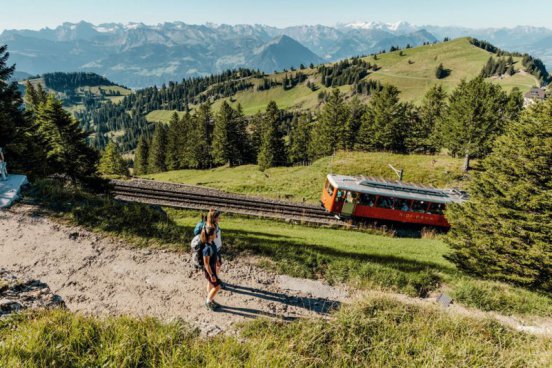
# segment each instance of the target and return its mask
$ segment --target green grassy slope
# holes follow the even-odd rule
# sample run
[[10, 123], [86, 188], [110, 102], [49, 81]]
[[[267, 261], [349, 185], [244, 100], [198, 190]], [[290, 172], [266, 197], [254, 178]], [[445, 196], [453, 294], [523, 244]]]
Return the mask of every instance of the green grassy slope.
[[272, 197], [287, 198], [298, 201], [306, 200], [313, 202], [318, 200], [326, 175], [331, 172], [348, 175], [360, 175], [381, 177], [395, 180], [396, 176], [387, 165], [391, 164], [397, 168], [404, 168], [404, 181], [420, 183], [438, 186], [462, 186], [462, 161], [445, 155], [405, 155], [377, 152], [372, 153], [360, 152], [339, 152], [333, 157], [328, 157], [320, 159], [309, 166], [279, 167], [269, 169], [264, 172], [259, 171], [257, 165], [244, 165], [233, 168], [221, 167], [209, 170], [181, 170], [149, 175], [144, 177], [157, 180], [208, 186], [226, 191]]
[[438, 309], [402, 304], [398, 301], [381, 298], [367, 298], [352, 306], [346, 306], [327, 319], [305, 319], [287, 322], [264, 319], [248, 322], [241, 326], [238, 336], [229, 334], [208, 338], [202, 336], [190, 326], [180, 321], [163, 322], [150, 318], [112, 317], [96, 318], [59, 310], [19, 314], [0, 320], [0, 365], [8, 367], [146, 367], [390, 367], [547, 367], [552, 363], [550, 338], [532, 336], [506, 328], [495, 322], [458, 316]]
[[[478, 75], [489, 58], [493, 54], [471, 44], [468, 38], [460, 38], [451, 41], [402, 50], [402, 57], [399, 51], [378, 55], [376, 60], [371, 56], [364, 59], [371, 63], [375, 63], [380, 66], [379, 70], [368, 75], [365, 79], [371, 79], [397, 86], [401, 92], [401, 98], [405, 101], [410, 101], [416, 104], [420, 103], [427, 90], [436, 84], [440, 84], [449, 92], [455, 88], [462, 79], [471, 79]], [[294, 88], [285, 91], [281, 86], [264, 91], [257, 91], [253, 89], [240, 92], [231, 97], [215, 101], [212, 107], [216, 110], [225, 99], [234, 107], [241, 104], [245, 114], [250, 115], [265, 109], [269, 101], [275, 100], [279, 107], [289, 109], [304, 109], [315, 110], [321, 106], [317, 95], [322, 91], [328, 91], [320, 82], [320, 75], [316, 74], [316, 69], [304, 69], [303, 73], [309, 75], [309, 80], [320, 88], [314, 92], [306, 87], [306, 82], [298, 85]], [[521, 70], [521, 58], [514, 58], [515, 68], [518, 72], [513, 76], [495, 77], [487, 79], [498, 84], [508, 91], [517, 86], [524, 93], [537, 83], [535, 78]], [[435, 69], [440, 63], [450, 71], [450, 75], [440, 80], [435, 77]], [[164, 114], [158, 110], [154, 114], [156, 121], [166, 121], [171, 114]], [[267, 76], [271, 79], [280, 80], [284, 77], [286, 73], [277, 73]], [[338, 87], [347, 94], [351, 95], [351, 85]], [[254, 85], [259, 81], [253, 80]]]
[[[101, 101], [106, 101], [108, 100], [114, 103], [118, 103], [126, 96], [133, 92], [129, 89], [115, 85], [101, 85], [99, 86], [82, 86], [75, 89], [74, 92], [78, 97], [83, 97], [85, 93], [90, 93]], [[64, 102], [64, 108], [71, 113], [77, 112], [85, 109], [85, 106], [81, 103], [74, 103], [66, 99], [67, 95], [63, 92], [48, 88], [45, 85], [44, 78], [36, 78], [28, 80], [35, 88], [39, 83], [48, 93], [53, 93]], [[23, 80], [18, 83], [24, 87], [27, 80]], [[103, 98], [101, 94], [103, 91]]]
[[181, 117], [184, 115], [184, 112], [179, 111], [175, 110], [154, 110], [149, 113], [146, 116], [147, 121], [152, 122], [169, 122], [172, 116], [175, 112]]

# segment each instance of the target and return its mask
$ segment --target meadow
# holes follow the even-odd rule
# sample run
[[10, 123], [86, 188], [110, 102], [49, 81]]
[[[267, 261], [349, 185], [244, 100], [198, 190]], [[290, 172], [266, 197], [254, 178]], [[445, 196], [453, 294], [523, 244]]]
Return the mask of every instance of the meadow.
[[[334, 156], [322, 158], [307, 166], [279, 167], [271, 168], [261, 172], [256, 165], [244, 165], [236, 167], [220, 167], [208, 170], [179, 170], [147, 175], [142, 177], [156, 180], [205, 186], [230, 192], [316, 203], [319, 199], [326, 175], [330, 173], [346, 175], [360, 175], [378, 177], [390, 180], [397, 180], [397, 175], [387, 166], [390, 164], [399, 169], [404, 169], [404, 181], [440, 187], [461, 187], [465, 185], [466, 179], [462, 171], [462, 160], [444, 155], [405, 155], [380, 152], [347, 152], [339, 151]], [[478, 167], [476, 161], [473, 166]]]

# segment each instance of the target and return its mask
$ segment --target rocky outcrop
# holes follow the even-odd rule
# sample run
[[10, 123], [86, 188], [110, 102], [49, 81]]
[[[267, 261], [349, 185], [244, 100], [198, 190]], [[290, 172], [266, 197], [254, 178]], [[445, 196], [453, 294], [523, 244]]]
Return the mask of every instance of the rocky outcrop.
[[53, 293], [48, 286], [48, 285], [38, 280], [21, 278], [0, 267], [0, 318], [11, 313], [26, 309], [38, 309], [60, 307], [65, 307], [65, 304], [60, 296]]

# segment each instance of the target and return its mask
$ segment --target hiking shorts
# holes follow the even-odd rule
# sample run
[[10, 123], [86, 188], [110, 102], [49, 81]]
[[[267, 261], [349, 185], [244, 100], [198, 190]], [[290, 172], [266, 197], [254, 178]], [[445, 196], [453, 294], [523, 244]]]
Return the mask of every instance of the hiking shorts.
[[204, 275], [205, 277], [208, 281], [213, 287], [216, 287], [221, 285], [221, 282], [217, 274], [215, 272], [214, 274], [216, 278], [216, 281], [213, 283], [207, 271], [204, 268]]

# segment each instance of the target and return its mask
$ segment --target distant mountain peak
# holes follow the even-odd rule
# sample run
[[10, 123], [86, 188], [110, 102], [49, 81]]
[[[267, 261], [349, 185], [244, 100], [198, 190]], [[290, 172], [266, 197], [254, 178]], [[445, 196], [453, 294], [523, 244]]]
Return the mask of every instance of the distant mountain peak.
[[396, 33], [402, 32], [406, 33], [413, 32], [419, 28], [405, 21], [399, 21], [392, 23], [387, 23], [379, 21], [356, 21], [343, 25], [344, 28], [358, 29], [371, 30], [378, 30]]
[[301, 64], [320, 63], [324, 60], [306, 47], [288, 35], [282, 34], [269, 41], [258, 50], [255, 57], [252, 62], [252, 66], [266, 72], [271, 72], [275, 70], [280, 70], [292, 67], [297, 67]]

